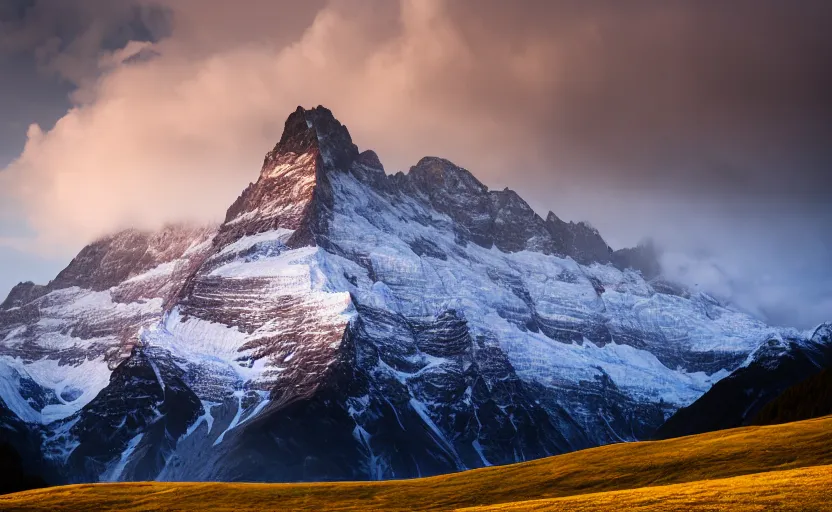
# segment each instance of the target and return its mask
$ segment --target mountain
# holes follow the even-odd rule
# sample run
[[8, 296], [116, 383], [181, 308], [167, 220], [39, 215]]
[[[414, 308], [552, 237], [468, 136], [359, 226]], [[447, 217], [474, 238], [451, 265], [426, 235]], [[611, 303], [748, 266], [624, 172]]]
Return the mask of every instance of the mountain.
[[0, 446], [0, 477], [0, 494], [4, 494], [17, 492], [44, 487], [48, 484], [40, 477], [28, 474], [25, 469], [23, 460], [20, 454], [15, 450], [11, 444], [3, 443]]
[[426, 156], [406, 173], [386, 174], [375, 152], [357, 150], [347, 130], [327, 109], [319, 107], [290, 114], [278, 144], [266, 156], [258, 179], [242, 192], [218, 227], [169, 226], [155, 234], [127, 230], [91, 244], [50, 284], [19, 284], [0, 309], [0, 399], [32, 436], [41, 439], [43, 465], [67, 482], [145, 480], [307, 481], [408, 478], [521, 461], [613, 442], [648, 438], [673, 413], [695, 401], [772, 339], [802, 339], [798, 331], [770, 327], [710, 297], [663, 280], [652, 244], [614, 252], [591, 225], [564, 222], [551, 212], [543, 220], [513, 190], [491, 191], [468, 171], [444, 159]]
[[767, 404], [757, 415], [752, 423], [756, 425], [770, 425], [819, 417], [828, 415], [832, 415], [832, 368], [826, 368], [820, 372], [788, 388], [775, 399]]
[[[768, 340], [753, 352], [743, 364], [730, 375], [717, 383], [706, 393], [690, 405], [682, 408], [657, 430], [655, 437], [660, 439], [700, 433], [752, 424], [760, 412], [786, 390], [825, 369], [832, 367], [832, 324], [827, 323], [818, 327], [808, 339], [800, 339], [776, 337]], [[809, 408], [813, 403], [819, 405], [823, 395], [805, 395], [800, 398]]]
[[55, 475], [50, 473], [40, 462], [43, 456], [40, 450], [41, 432], [37, 426], [29, 426], [4, 406], [0, 403], [0, 478], [0, 494], [15, 492], [46, 486], [45, 475], [54, 480]]

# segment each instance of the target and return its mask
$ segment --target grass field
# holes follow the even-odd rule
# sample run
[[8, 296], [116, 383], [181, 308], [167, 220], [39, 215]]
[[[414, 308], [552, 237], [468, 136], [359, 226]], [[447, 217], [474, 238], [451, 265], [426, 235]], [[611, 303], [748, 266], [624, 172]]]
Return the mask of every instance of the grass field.
[[451, 510], [468, 507], [485, 507], [478, 510], [673, 510], [683, 509], [704, 510], [830, 510], [828, 503], [832, 499], [832, 416], [782, 425], [742, 428], [662, 441], [610, 445], [521, 464], [490, 468], [425, 479], [382, 482], [298, 484], [151, 483], [78, 485], [38, 490], [0, 497], [0, 509], [65, 511], [70, 510], [110, 510], [133, 511], [176, 510], [247, 511], [274, 510], [376, 510], [393, 511], [416, 510]]
[[659, 511], [703, 511], [726, 510], [742, 512], [761, 511], [832, 511], [832, 466], [816, 466], [799, 469], [761, 473], [737, 477], [618, 491], [588, 494], [561, 498], [516, 502], [508, 504], [462, 509], [471, 512], [492, 512], [549, 511], [591, 512], [642, 510]]

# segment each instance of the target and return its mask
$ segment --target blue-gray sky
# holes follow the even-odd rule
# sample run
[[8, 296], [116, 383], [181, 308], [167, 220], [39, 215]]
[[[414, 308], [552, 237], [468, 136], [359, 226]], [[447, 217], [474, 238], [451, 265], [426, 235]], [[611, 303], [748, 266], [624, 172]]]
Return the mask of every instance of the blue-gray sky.
[[513, 187], [540, 212], [593, 223], [616, 249], [652, 235], [665, 250], [665, 269], [676, 278], [712, 292], [774, 323], [807, 327], [832, 318], [832, 170], [832, 37], [832, 3], [820, 1], [727, 0], [723, 2], [645, 0], [481, 1], [405, 0], [401, 2], [342, 0], [308, 2], [191, 0], [4, 0], [0, 12], [0, 296], [20, 280], [48, 281], [90, 239], [126, 226], [153, 228], [169, 220], [216, 220], [247, 183], [255, 178], [263, 155], [280, 136], [283, 120], [298, 105], [325, 104], [349, 127], [359, 147], [376, 149], [389, 171], [406, 169], [425, 154], [445, 156], [468, 168], [491, 187]]

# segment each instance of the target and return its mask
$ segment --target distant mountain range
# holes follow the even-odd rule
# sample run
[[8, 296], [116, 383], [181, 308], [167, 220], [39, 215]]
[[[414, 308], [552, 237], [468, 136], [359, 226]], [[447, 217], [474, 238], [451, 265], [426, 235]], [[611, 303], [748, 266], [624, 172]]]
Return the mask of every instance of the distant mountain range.
[[468, 171], [440, 158], [425, 157], [407, 172], [387, 175], [373, 151], [359, 152], [346, 129], [323, 107], [292, 112], [279, 143], [266, 156], [258, 179], [243, 191], [219, 226], [169, 226], [157, 232], [123, 231], [90, 244], [49, 284], [20, 283], [0, 307], [0, 439], [10, 442], [51, 483], [137, 480], [302, 481], [408, 478], [527, 460], [604, 444], [743, 424], [785, 388], [830, 364], [829, 324], [809, 333], [771, 327], [705, 294], [665, 280], [653, 245], [613, 251], [591, 225], [538, 216], [513, 190], [491, 191]]

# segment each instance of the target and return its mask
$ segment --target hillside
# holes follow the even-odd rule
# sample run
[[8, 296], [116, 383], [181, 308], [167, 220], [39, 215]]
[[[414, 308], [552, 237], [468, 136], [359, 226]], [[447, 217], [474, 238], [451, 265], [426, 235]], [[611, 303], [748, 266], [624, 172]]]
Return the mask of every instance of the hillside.
[[789, 388], [771, 402], [766, 405], [754, 419], [753, 424], [760, 425], [768, 425], [808, 419], [832, 414], [832, 369], [828, 368]]
[[[433, 478], [367, 483], [274, 484], [170, 483], [100, 484], [71, 486], [33, 491], [0, 497], [0, 509], [54, 510], [120, 510], [129, 511], [170, 510], [448, 510], [467, 507], [507, 504], [520, 501], [575, 496], [568, 507], [561, 502], [513, 504], [516, 510], [532, 506], [544, 509], [580, 509], [577, 505], [594, 507], [600, 503], [635, 503], [650, 499], [649, 492], [678, 504], [679, 496], [692, 496], [698, 499], [733, 499], [719, 489], [730, 487], [744, 504], [750, 504], [744, 493], [754, 494], [758, 489], [776, 488], [778, 493], [787, 492], [786, 498], [805, 505], [816, 499], [832, 484], [832, 471], [818, 466], [832, 465], [832, 416], [782, 425], [748, 427], [669, 440], [611, 445], [514, 465], [486, 468]], [[637, 490], [611, 497], [590, 494], [641, 488], [647, 486], [669, 486]], [[764, 492], [753, 499], [774, 500], [774, 493]], [[807, 485], [780, 486], [787, 478]], [[764, 473], [731, 481], [717, 479]], [[771, 501], [761, 509], [778, 504]], [[674, 484], [692, 483], [684, 488]]]
[[466, 509], [470, 512], [501, 511], [544, 511], [595, 512], [629, 510], [672, 511], [683, 510], [690, 512], [695, 511], [729, 510], [736, 512], [768, 510], [789, 511], [825, 511], [832, 510], [829, 487], [832, 480], [832, 466], [819, 466], [785, 471], [776, 471], [730, 478], [601, 493], [588, 494], [563, 498], [529, 501]]

